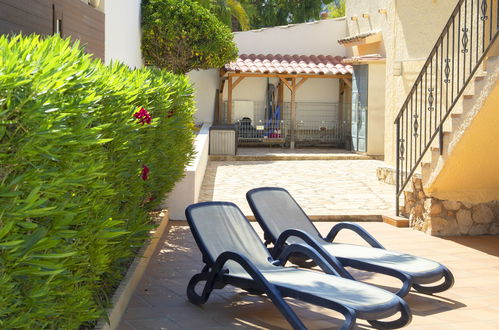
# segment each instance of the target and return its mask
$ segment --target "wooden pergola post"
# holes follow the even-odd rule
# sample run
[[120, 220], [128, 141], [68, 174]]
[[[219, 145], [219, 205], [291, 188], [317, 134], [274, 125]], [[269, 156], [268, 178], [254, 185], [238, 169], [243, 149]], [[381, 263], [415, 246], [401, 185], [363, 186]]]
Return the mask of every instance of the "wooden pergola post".
[[215, 123], [221, 123], [224, 113], [224, 104], [223, 99], [225, 84], [226, 78], [221, 77], [220, 84], [218, 92], [218, 105], [215, 112]]
[[231, 124], [232, 122], [232, 109], [233, 83], [232, 76], [229, 75], [228, 80], [228, 93], [227, 116], [226, 120], [227, 120], [226, 124]]
[[232, 98], [233, 100], [233, 90], [239, 85], [241, 81], [245, 79], [245, 76], [242, 76], [238, 77], [234, 82], [233, 79], [234, 75], [229, 75], [227, 79], [228, 79], [228, 107], [226, 122], [226, 124], [230, 124], [232, 123], [233, 115]]
[[296, 78], [293, 77], [291, 80], [292, 84], [291, 85], [291, 137], [290, 148], [293, 149], [295, 148], [296, 136], [296, 84]]

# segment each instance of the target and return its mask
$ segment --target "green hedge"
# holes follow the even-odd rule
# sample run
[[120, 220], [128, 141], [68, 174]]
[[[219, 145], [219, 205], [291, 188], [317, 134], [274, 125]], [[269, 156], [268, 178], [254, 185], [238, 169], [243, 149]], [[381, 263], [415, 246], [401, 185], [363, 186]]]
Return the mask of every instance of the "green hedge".
[[[148, 69], [132, 70], [121, 64], [106, 66], [86, 55], [79, 47], [57, 37], [42, 39], [35, 36], [6, 38], [2, 36], [0, 43], [0, 328], [76, 328], [102, 317], [110, 295], [126, 270], [124, 266], [143, 243], [151, 227], [148, 212], [158, 206], [162, 198], [182, 176], [184, 167], [192, 157], [193, 90], [185, 77]], [[143, 106], [152, 119], [149, 124], [136, 115]], [[144, 167], [150, 170], [145, 178]]]

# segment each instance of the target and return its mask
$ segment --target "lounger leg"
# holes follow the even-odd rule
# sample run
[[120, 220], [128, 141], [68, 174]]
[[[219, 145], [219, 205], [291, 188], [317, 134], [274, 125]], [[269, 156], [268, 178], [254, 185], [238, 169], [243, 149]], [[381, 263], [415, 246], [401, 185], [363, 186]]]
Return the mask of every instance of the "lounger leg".
[[207, 281], [209, 277], [209, 273], [205, 272], [194, 275], [189, 282], [187, 288], [187, 296], [190, 302], [196, 305], [200, 305], [206, 303], [213, 288], [214, 287], [208, 287], [209, 283], [207, 282], [204, 287], [201, 296], [195, 292], [195, 288], [198, 283], [202, 281]]
[[444, 291], [452, 287], [454, 283], [454, 278], [450, 270], [445, 267], [442, 268], [444, 268], [443, 273], [444, 278], [444, 282], [438, 285], [434, 286], [424, 286], [417, 284], [413, 284], [413, 288], [417, 291], [426, 294], [432, 294]]
[[340, 326], [340, 330], [349, 330], [353, 329], [356, 323], [356, 314], [354, 310], [344, 307], [344, 310], [340, 311], [344, 316], [345, 317], [345, 321], [341, 327]]
[[378, 329], [397, 329], [403, 327], [411, 322], [412, 318], [411, 312], [407, 304], [404, 300], [400, 299], [399, 305], [401, 314], [400, 318], [394, 321], [389, 321], [387, 322], [375, 320], [368, 320], [369, 323], [374, 327]]

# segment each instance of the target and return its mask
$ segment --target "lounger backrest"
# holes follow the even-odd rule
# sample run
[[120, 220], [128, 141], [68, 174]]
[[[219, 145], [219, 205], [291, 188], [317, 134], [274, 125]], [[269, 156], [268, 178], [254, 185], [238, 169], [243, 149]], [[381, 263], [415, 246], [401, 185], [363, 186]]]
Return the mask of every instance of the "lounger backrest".
[[186, 216], [192, 232], [198, 246], [205, 257], [208, 257], [210, 262], [214, 262], [221, 253], [228, 251], [237, 253], [250, 259], [257, 267], [262, 268], [275, 267], [270, 264], [271, 257], [261, 240], [249, 222], [236, 205], [228, 202], [206, 202], [190, 205], [186, 210]]
[[[304, 231], [314, 237], [320, 236], [320, 234], [299, 205], [293, 198], [288, 191], [282, 188], [270, 187], [264, 187], [251, 190], [246, 194], [247, 199], [256, 219], [267, 234], [268, 234], [274, 243], [277, 240], [281, 233], [288, 229], [298, 229]], [[296, 239], [291, 239], [287, 241], [290, 243], [300, 242], [302, 240]]]

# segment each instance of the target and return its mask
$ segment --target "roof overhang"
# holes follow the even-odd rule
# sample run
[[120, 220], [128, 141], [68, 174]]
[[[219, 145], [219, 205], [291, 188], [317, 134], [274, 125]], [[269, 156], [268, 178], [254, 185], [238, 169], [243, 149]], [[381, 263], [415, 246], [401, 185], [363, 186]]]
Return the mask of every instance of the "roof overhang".
[[269, 54], [265, 55], [261, 54], [260, 55], [250, 54], [252, 55], [241, 54], [237, 60], [224, 66], [221, 71], [221, 75], [255, 77], [272, 77], [291, 78], [295, 77], [306, 78], [350, 78], [353, 71], [352, 65], [341, 62], [345, 59], [339, 56], [319, 55], [306, 56], [302, 55], [275, 55]]
[[363, 33], [346, 37], [338, 40], [338, 43], [346, 47], [366, 45], [376, 43], [382, 41], [382, 35], [381, 31], [371, 31]]

